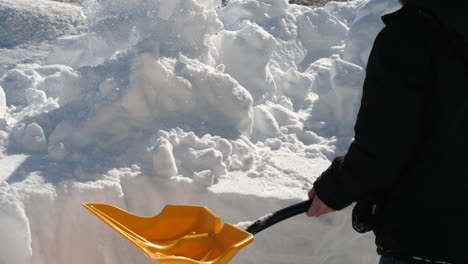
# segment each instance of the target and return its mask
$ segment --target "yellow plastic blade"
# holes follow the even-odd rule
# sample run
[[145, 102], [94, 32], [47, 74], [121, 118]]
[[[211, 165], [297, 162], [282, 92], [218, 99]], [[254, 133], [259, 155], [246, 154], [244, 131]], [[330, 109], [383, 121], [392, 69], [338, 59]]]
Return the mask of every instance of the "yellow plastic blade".
[[162, 264], [225, 264], [243, 247], [253, 242], [255, 236], [226, 222], [223, 227], [221, 219], [206, 207], [186, 205], [167, 205], [158, 215], [151, 217], [144, 217], [135, 215], [108, 204], [84, 203], [82, 205], [145, 253], [151, 259]]

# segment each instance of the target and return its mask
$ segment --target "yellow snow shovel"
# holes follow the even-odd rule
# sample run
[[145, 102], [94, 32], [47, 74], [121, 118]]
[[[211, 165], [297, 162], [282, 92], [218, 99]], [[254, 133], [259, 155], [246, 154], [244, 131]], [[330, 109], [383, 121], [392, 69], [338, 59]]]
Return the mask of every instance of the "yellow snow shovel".
[[311, 204], [309, 200], [291, 206], [265, 216], [252, 223], [245, 231], [229, 223], [222, 224], [221, 218], [205, 207], [188, 205], [167, 205], [159, 214], [152, 217], [144, 217], [135, 215], [108, 204], [84, 203], [82, 205], [145, 253], [151, 259], [162, 264], [225, 264], [243, 247], [254, 241], [254, 235], [266, 228], [288, 218], [307, 211]]

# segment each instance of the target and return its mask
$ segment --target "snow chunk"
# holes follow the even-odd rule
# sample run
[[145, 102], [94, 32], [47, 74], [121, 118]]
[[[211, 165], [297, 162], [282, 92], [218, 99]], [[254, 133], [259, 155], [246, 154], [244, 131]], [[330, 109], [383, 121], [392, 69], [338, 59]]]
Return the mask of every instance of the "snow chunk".
[[130, 114], [131, 118], [142, 121], [154, 117], [162, 116], [166, 113], [176, 112], [187, 115], [194, 106], [192, 98], [192, 86], [190, 82], [176, 74], [174, 67], [175, 61], [171, 60], [157, 60], [149, 54], [143, 54], [136, 58], [132, 80], [132, 84], [127, 93], [118, 104], [122, 107]]
[[312, 85], [315, 80], [315, 76], [311, 74], [298, 72], [297, 70], [291, 68], [285, 72], [280, 71], [276, 71], [274, 75], [275, 81], [279, 87], [279, 91], [291, 100], [296, 109], [307, 108], [308, 106], [305, 102], [307, 96], [311, 93]]
[[24, 131], [23, 140], [22, 144], [26, 151], [33, 152], [39, 152], [45, 150], [47, 146], [47, 144], [42, 127], [35, 123], [30, 124], [25, 127]]
[[168, 140], [164, 138], [160, 138], [157, 143], [157, 145], [154, 149], [153, 154], [153, 166], [155, 175], [159, 177], [168, 178], [174, 176], [176, 176], [178, 172], [173, 154], [173, 148], [171, 144]]
[[103, 63], [125, 49], [135, 48], [140, 53], [151, 53], [156, 57], [176, 57], [180, 52], [191, 58], [196, 58], [205, 63], [211, 64], [212, 59], [209, 53], [209, 38], [213, 35], [222, 30], [222, 23], [218, 20], [214, 6], [217, 1], [211, 0], [180, 0], [168, 1], [136, 0], [131, 2], [125, 1], [103, 1], [89, 8], [87, 13], [90, 26], [89, 33], [79, 37], [61, 39], [54, 55], [50, 56], [50, 62], [64, 64], [72, 66], [95, 66]]
[[262, 141], [267, 138], [273, 138], [278, 136], [281, 134], [278, 123], [275, 118], [269, 110], [265, 105], [259, 105], [254, 108], [254, 124], [253, 128], [252, 139], [257, 141]]
[[250, 135], [252, 123], [252, 108], [253, 100], [249, 92], [235, 80], [228, 75], [220, 72], [195, 60], [192, 60], [182, 56], [179, 65], [181, 74], [194, 85], [193, 89], [195, 101], [194, 111], [200, 115], [203, 119], [212, 126], [223, 130], [223, 134], [230, 137], [226, 130], [232, 129], [242, 135]]
[[24, 123], [20, 123], [14, 127], [10, 135], [9, 142], [9, 147], [16, 150], [23, 150], [31, 153], [44, 151], [47, 147], [47, 144], [44, 133], [41, 126], [40, 127], [37, 123], [33, 123], [26, 125]]
[[324, 9], [328, 10], [331, 14], [337, 18], [348, 26], [351, 26], [355, 20], [359, 9], [360, 8], [368, 2], [368, 0], [352, 0], [354, 1], [339, 2], [335, 1], [331, 1], [327, 3], [324, 7]]
[[[244, 87], [250, 92], [256, 102], [261, 102], [273, 96], [276, 92], [276, 86], [267, 65], [276, 47], [276, 43], [275, 38], [262, 28], [255, 24], [247, 23], [248, 24], [238, 31], [221, 31], [213, 40], [218, 54], [216, 63], [225, 65], [225, 72], [229, 74], [238, 81]], [[244, 54], [241, 56], [238, 54]]]
[[312, 9], [297, 17], [298, 29], [298, 34], [304, 46], [307, 50], [307, 58], [305, 59], [306, 65], [320, 58], [331, 55], [330, 53], [331, 47], [343, 44], [343, 42], [348, 30], [347, 26], [335, 17], [328, 11], [321, 8]]
[[41, 79], [40, 75], [34, 71], [30, 69], [25, 70], [17, 69], [9, 70], [1, 80], [0, 78], [0, 83], [4, 88], [6, 96], [6, 103], [9, 105], [13, 104], [18, 105], [26, 104], [25, 91], [29, 88], [34, 88]]
[[[34, 64], [29, 65], [23, 65], [7, 72], [4, 77], [0, 80], [0, 84], [4, 87], [8, 105], [36, 105], [45, 104], [48, 97], [55, 98], [62, 104], [78, 99], [82, 92], [82, 88], [77, 81], [79, 80], [79, 75], [72, 68], [61, 65], [55, 65], [41, 66]], [[28, 90], [29, 89], [36, 89], [34, 90]]]
[[305, 128], [315, 131], [323, 136], [330, 137], [334, 135], [338, 135], [342, 138], [348, 138], [344, 141], [349, 141], [354, 134], [353, 128], [355, 120], [360, 104], [359, 100], [361, 96], [365, 73], [364, 68], [342, 60], [339, 56], [335, 55], [330, 58], [324, 58], [317, 61], [310, 65], [307, 72], [315, 76], [312, 91], [318, 95], [318, 99], [313, 103], [312, 111], [309, 118], [305, 124]]
[[[128, 93], [118, 104], [126, 109], [133, 119], [141, 121], [157, 117], [161, 119], [173, 118], [177, 115], [179, 120], [186, 120], [188, 124], [192, 123], [194, 129], [208, 130], [207, 132], [224, 135], [226, 137], [235, 137], [241, 134], [247, 135], [251, 134], [252, 116], [252, 99], [249, 93], [230, 76], [200, 62], [181, 55], [179, 60], [156, 60], [147, 54], [141, 56], [135, 66], [135, 73], [133, 77], [133, 84]], [[199, 120], [201, 125], [194, 124], [193, 120]], [[114, 115], [117, 113], [108, 113]]]
[[211, 170], [206, 170], [204, 171], [198, 172], [194, 172], [193, 178], [195, 183], [196, 183], [203, 187], [208, 187], [214, 185], [215, 175]]
[[206, 186], [211, 186], [216, 178], [226, 173], [230, 160], [229, 160], [232, 149], [231, 144], [226, 140], [219, 137], [212, 137], [207, 135], [202, 138], [198, 138], [194, 133], [186, 133], [179, 129], [176, 129], [169, 132], [160, 131], [160, 135], [154, 148], [154, 164], [155, 174], [164, 177], [174, 176], [178, 173], [188, 178], [193, 178], [196, 182]]
[[82, 87], [82, 84], [78, 81], [80, 81], [80, 77], [79, 73], [75, 71], [71, 68], [63, 65], [48, 65], [50, 66], [39, 67], [35, 69], [43, 78], [37, 85], [37, 89], [44, 91], [48, 97], [57, 98], [59, 103], [62, 105], [75, 100], [79, 100], [86, 87]]
[[29, 105], [36, 104], [42, 104], [46, 103], [47, 99], [46, 93], [43, 91], [36, 89], [32, 88], [28, 88], [25, 92], [27, 104]]
[[233, 1], [220, 12], [220, 17], [227, 29], [232, 30], [238, 29], [247, 21], [253, 21], [264, 28], [268, 25], [275, 24], [282, 20], [286, 16], [288, 15], [287, 10], [289, 8], [288, 3], [284, 0], [241, 0], [239, 1]]

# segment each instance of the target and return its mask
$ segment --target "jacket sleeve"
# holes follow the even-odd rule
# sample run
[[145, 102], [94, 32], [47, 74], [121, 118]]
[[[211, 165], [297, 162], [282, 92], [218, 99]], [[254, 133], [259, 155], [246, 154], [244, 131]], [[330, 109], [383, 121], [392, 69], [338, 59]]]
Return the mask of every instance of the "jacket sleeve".
[[335, 159], [330, 166], [317, 180], [314, 184], [314, 188], [318, 196], [325, 204], [334, 209], [339, 210], [362, 198], [385, 190], [392, 186], [405, 171], [410, 168], [412, 159], [416, 158], [418, 151], [425, 137], [425, 95], [430, 86], [431, 70], [431, 57], [427, 52], [425, 40], [421, 33], [413, 31], [410, 26], [402, 25], [391, 25], [383, 29], [377, 37], [370, 55], [367, 68], [360, 108], [355, 126], [355, 137], [346, 155]]

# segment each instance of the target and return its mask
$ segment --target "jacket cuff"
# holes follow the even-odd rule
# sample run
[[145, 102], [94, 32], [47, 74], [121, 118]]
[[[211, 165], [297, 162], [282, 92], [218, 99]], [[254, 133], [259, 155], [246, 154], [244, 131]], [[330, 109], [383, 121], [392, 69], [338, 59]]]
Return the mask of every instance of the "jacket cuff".
[[351, 198], [347, 197], [345, 191], [342, 187], [338, 180], [341, 169], [341, 165], [344, 157], [339, 157], [334, 160], [329, 168], [321, 174], [321, 176], [315, 181], [314, 185], [314, 189], [318, 197], [329, 207], [335, 210], [340, 210], [348, 206], [353, 202]]

